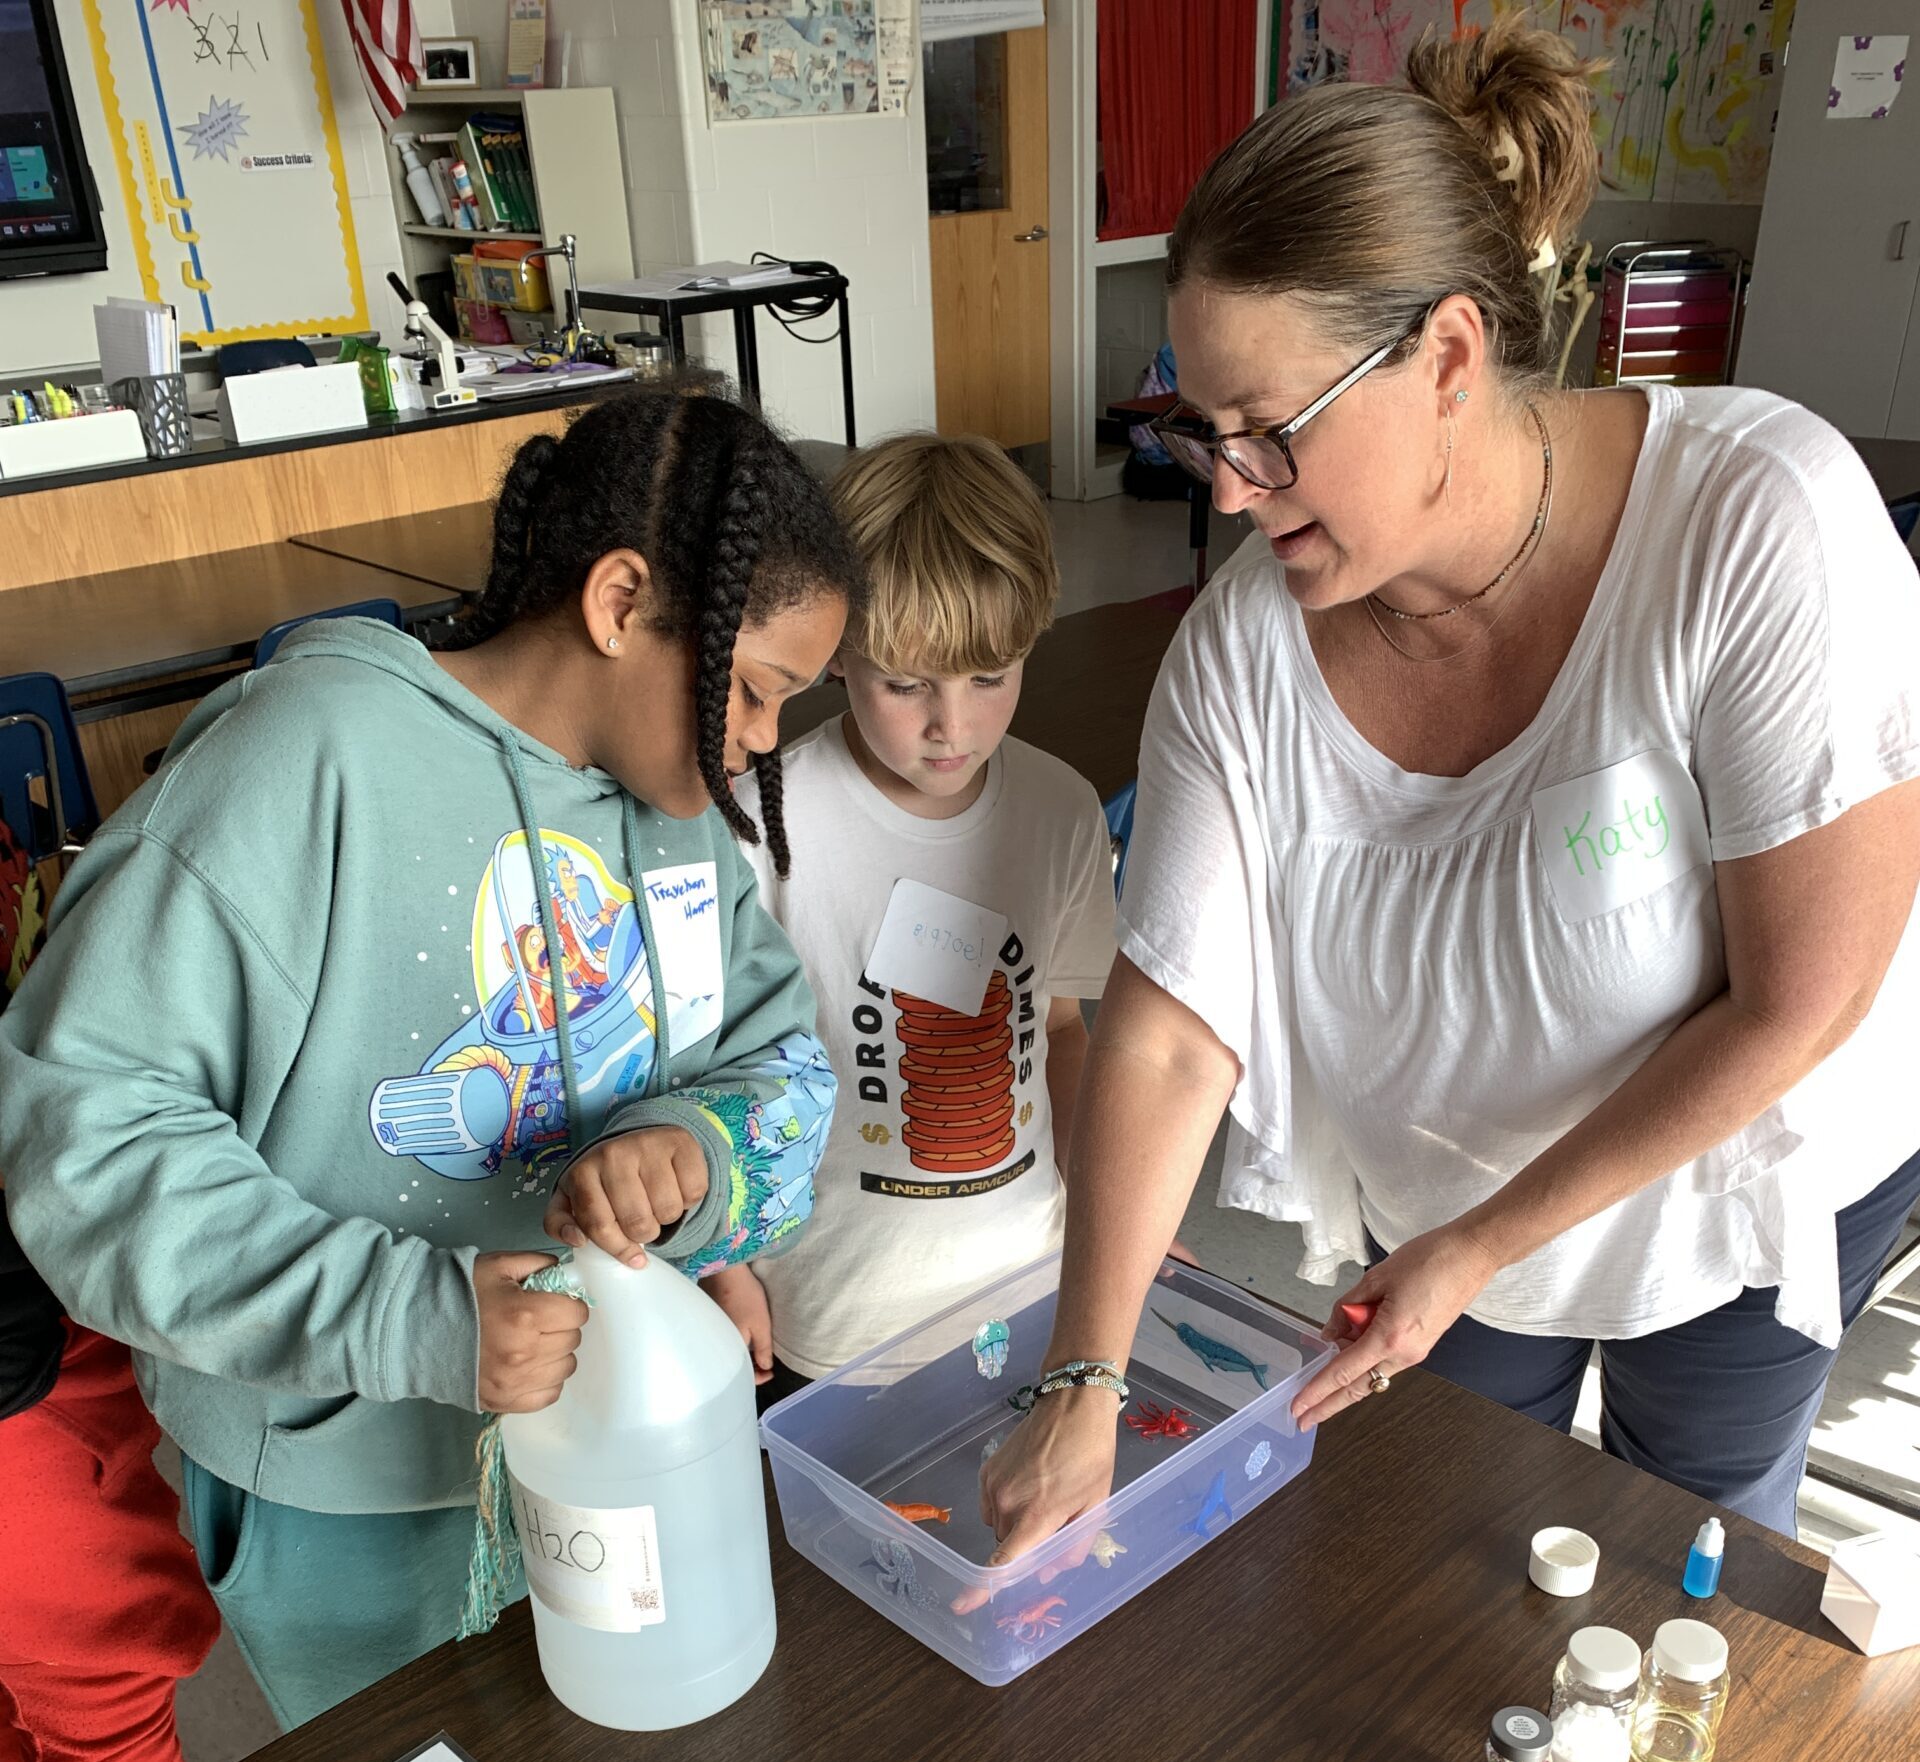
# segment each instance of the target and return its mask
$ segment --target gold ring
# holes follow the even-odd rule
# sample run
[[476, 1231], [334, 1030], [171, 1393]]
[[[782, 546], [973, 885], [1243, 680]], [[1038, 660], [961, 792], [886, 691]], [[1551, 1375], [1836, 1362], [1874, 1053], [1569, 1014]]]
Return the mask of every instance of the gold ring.
[[1384, 1394], [1391, 1387], [1391, 1380], [1377, 1365], [1370, 1370], [1369, 1383], [1370, 1392], [1374, 1394]]

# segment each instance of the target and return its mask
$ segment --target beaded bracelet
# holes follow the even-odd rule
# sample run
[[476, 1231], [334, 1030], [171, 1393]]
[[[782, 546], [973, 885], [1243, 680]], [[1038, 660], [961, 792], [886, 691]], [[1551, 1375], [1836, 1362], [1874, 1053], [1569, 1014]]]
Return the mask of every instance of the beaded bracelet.
[[1008, 1398], [1008, 1404], [1021, 1413], [1029, 1412], [1038, 1396], [1073, 1387], [1101, 1387], [1119, 1396], [1123, 1406], [1131, 1399], [1130, 1389], [1118, 1372], [1118, 1367], [1111, 1361], [1076, 1360], [1044, 1375], [1038, 1385], [1025, 1385]]
[[1077, 1373], [1089, 1371], [1103, 1371], [1117, 1378], [1120, 1373], [1118, 1364], [1114, 1361], [1078, 1359], [1044, 1373], [1041, 1380], [1042, 1385], [1057, 1378], [1071, 1377]]
[[1105, 1389], [1119, 1396], [1123, 1405], [1130, 1399], [1130, 1389], [1113, 1364], [1099, 1361], [1077, 1361], [1046, 1374], [1036, 1389], [1036, 1397], [1069, 1388], [1095, 1387]]

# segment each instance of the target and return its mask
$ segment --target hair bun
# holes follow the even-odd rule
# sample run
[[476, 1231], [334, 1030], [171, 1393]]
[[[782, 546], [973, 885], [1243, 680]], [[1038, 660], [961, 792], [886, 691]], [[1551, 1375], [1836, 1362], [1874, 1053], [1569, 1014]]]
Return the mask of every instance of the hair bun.
[[1431, 29], [1408, 55], [1407, 77], [1412, 88], [1439, 106], [1480, 143], [1495, 177], [1512, 191], [1517, 231], [1530, 256], [1539, 259], [1546, 244], [1558, 252], [1569, 244], [1594, 195], [1599, 176], [1598, 154], [1592, 131], [1593, 98], [1589, 78], [1605, 63], [1582, 58], [1563, 35], [1531, 25], [1523, 12], [1504, 15], [1484, 31], [1445, 41]]

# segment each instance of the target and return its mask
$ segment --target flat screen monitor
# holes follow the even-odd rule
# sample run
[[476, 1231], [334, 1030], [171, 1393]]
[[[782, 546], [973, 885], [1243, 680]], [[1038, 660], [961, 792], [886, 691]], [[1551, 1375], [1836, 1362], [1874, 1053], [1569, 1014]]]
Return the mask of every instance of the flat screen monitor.
[[0, 0], [0, 278], [105, 270], [107, 255], [100, 205], [85, 152], [51, 0]]

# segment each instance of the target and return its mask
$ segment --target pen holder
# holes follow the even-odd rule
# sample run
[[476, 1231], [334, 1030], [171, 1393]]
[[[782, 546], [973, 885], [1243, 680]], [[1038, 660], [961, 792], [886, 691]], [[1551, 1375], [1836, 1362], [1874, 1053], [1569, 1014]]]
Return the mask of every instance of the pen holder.
[[148, 456], [155, 458], [174, 457], [191, 451], [193, 444], [185, 377], [180, 372], [153, 376], [127, 376], [114, 381], [110, 389], [115, 400], [135, 412]]

